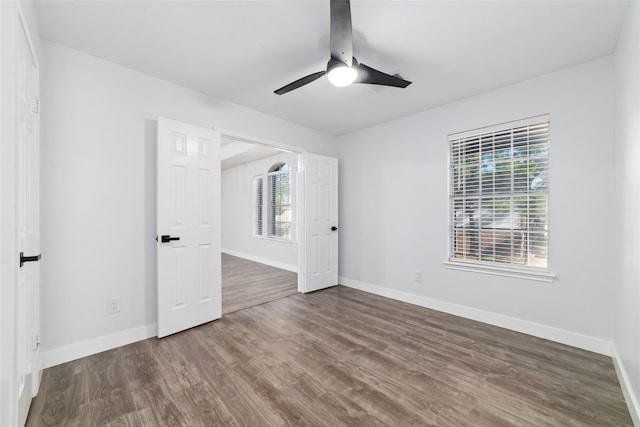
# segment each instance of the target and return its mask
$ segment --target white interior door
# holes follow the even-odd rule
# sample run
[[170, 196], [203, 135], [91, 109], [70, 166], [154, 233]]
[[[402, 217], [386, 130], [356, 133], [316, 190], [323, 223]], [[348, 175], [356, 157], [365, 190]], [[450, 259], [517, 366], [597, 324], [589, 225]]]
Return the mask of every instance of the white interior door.
[[158, 316], [158, 337], [163, 337], [216, 319], [221, 317], [221, 214], [220, 133], [213, 130], [159, 117], [158, 122], [157, 208]]
[[304, 253], [304, 281], [303, 292], [309, 292], [333, 286], [338, 284], [338, 159], [311, 153], [304, 153], [304, 180], [305, 184], [304, 201]]
[[16, 295], [16, 362], [17, 366], [18, 425], [24, 425], [32, 398], [37, 392], [39, 384], [41, 368], [39, 346], [39, 266], [40, 252], [39, 225], [39, 108], [38, 66], [29, 39], [28, 33], [20, 18], [17, 29], [16, 110], [17, 126], [16, 130], [17, 178], [17, 234], [20, 263], [18, 267]]

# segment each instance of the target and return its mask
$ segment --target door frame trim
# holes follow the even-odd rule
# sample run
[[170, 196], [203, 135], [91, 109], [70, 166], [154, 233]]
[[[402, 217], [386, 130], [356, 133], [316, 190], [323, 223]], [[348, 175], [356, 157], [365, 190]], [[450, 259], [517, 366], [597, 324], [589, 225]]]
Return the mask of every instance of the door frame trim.
[[17, 259], [18, 251], [16, 226], [17, 222], [16, 213], [17, 198], [16, 183], [16, 162], [17, 162], [15, 137], [16, 97], [15, 70], [16, 66], [15, 37], [19, 20], [15, 19], [17, 13], [17, 3], [9, 2], [0, 2], [0, 48], [3, 54], [0, 59], [0, 109], [1, 113], [0, 133], [0, 280], [3, 285], [0, 289], [0, 369], [0, 425], [13, 425], [17, 423], [18, 404], [16, 391], [17, 382], [16, 355], [14, 350], [16, 346], [15, 320], [15, 305], [17, 278]]

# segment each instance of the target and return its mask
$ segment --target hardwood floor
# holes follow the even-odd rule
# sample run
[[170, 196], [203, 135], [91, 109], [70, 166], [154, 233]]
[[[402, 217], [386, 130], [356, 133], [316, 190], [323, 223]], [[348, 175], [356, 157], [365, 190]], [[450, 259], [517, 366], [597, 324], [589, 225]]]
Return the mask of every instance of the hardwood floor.
[[271, 426], [294, 425], [339, 426], [377, 425], [400, 426], [632, 426], [610, 358], [545, 340], [338, 286], [310, 294], [300, 294], [229, 314], [219, 320], [163, 339], [150, 339], [45, 370], [39, 395], [33, 401], [28, 426], [62, 425], [67, 426]]
[[297, 273], [292, 272], [223, 253], [222, 258], [222, 313], [225, 314], [293, 295], [297, 293]]

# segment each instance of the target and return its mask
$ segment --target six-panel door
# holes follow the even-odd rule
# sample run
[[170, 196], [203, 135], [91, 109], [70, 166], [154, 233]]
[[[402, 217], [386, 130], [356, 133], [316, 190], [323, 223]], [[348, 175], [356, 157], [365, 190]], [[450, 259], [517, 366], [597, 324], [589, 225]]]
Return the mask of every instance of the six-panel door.
[[158, 337], [163, 337], [221, 317], [221, 287], [220, 244], [221, 240], [220, 221], [220, 135], [212, 130], [159, 117], [158, 124], [157, 231], [158, 243]]

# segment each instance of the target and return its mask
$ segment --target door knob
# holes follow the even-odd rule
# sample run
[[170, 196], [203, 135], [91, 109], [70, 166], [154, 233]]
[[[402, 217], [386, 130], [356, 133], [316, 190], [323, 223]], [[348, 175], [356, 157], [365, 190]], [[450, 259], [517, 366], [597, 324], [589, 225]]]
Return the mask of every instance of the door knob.
[[36, 262], [40, 260], [41, 258], [41, 254], [40, 254], [33, 256], [24, 256], [24, 252], [20, 252], [20, 267], [23, 267], [23, 264], [27, 262]]
[[336, 231], [339, 229], [335, 226], [332, 226], [331, 229], [331, 231]]
[[172, 237], [169, 235], [162, 235], [161, 238], [161, 242], [163, 243], [167, 243], [167, 242], [180, 240], [180, 237]]

